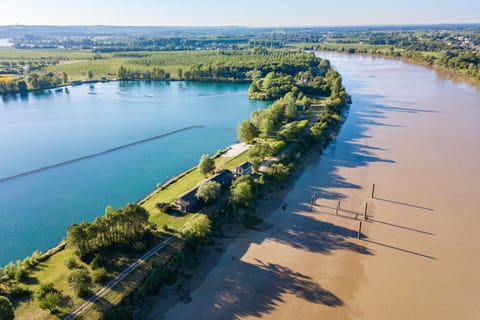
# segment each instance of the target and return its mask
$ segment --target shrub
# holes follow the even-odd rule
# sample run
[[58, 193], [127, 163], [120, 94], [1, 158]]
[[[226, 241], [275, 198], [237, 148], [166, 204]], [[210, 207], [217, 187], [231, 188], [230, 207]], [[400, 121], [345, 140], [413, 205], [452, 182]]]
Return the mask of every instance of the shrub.
[[182, 236], [185, 241], [185, 247], [192, 251], [196, 251], [200, 249], [206, 245], [210, 236], [211, 232], [211, 223], [209, 218], [204, 214], [198, 214], [195, 218], [189, 221], [185, 224], [182, 232]]
[[96, 283], [104, 283], [106, 280], [108, 276], [108, 274], [105, 268], [102, 267], [95, 270], [91, 272], [93, 282]]
[[35, 292], [34, 297], [38, 300], [40, 308], [44, 309], [48, 309], [51, 313], [55, 312], [61, 301], [61, 293], [54, 287], [52, 283], [45, 283], [40, 285], [39, 289]]
[[0, 297], [0, 320], [13, 320], [14, 318], [14, 311], [13, 306], [11, 302], [7, 297], [1, 296]]
[[62, 300], [62, 296], [60, 292], [48, 292], [44, 297], [39, 303], [40, 308], [44, 309], [48, 309], [51, 313], [55, 313]]
[[74, 257], [70, 257], [65, 260], [65, 265], [67, 268], [71, 270], [77, 268], [79, 266], [77, 262]]
[[90, 276], [87, 270], [83, 269], [76, 269], [71, 272], [68, 277], [67, 280], [70, 285], [73, 289], [75, 293], [78, 297], [82, 297], [86, 295], [88, 292], [92, 281]]
[[106, 259], [102, 256], [98, 254], [97, 253], [90, 263], [91, 268], [94, 269], [100, 268], [105, 266], [106, 262]]

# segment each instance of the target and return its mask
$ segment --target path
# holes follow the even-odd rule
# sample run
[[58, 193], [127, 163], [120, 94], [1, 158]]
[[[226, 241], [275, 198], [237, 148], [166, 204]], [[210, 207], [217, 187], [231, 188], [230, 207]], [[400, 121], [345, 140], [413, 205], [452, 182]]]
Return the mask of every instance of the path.
[[132, 272], [147, 261], [151, 257], [155, 254], [160, 250], [164, 248], [172, 242], [176, 237], [171, 236], [150, 250], [138, 259], [127, 268], [121, 273], [102, 288], [81, 305], [68, 315], [62, 319], [67, 320], [74, 319], [87, 309], [99, 299], [105, 296], [109, 292], [120, 282]]

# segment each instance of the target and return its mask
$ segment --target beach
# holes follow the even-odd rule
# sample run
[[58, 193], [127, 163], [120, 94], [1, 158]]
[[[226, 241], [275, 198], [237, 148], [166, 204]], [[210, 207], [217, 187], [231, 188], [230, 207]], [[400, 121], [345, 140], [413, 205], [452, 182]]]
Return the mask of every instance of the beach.
[[[349, 115], [340, 133], [321, 155], [313, 155], [305, 162], [306, 168], [284, 191], [273, 195], [256, 210], [271, 227], [263, 231], [246, 230], [233, 239], [216, 244], [226, 250], [214, 258], [209, 268], [201, 267], [190, 287], [192, 302], [165, 304], [161, 295], [153, 300], [150, 318], [155, 319], [429, 319], [480, 319], [478, 303], [478, 271], [480, 267], [480, 233], [476, 231], [480, 226], [478, 211], [480, 147], [479, 108], [480, 92], [476, 89], [441, 78], [434, 71], [393, 60], [364, 57], [345, 57], [333, 53], [328, 56], [342, 74], [353, 99]], [[314, 191], [317, 199], [312, 209], [309, 202]], [[361, 239], [357, 239], [360, 221], [362, 225]], [[376, 191], [372, 199], [373, 182]], [[368, 219], [364, 217], [366, 203]]]

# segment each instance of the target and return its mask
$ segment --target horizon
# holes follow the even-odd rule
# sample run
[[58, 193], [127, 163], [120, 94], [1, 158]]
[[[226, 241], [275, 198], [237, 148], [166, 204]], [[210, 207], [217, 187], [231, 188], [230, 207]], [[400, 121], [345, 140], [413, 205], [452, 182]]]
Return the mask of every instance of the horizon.
[[361, 24], [325, 25], [263, 25], [265, 26], [255, 25], [151, 25], [117, 24], [0, 24], [0, 27], [112, 27], [125, 28], [129, 27], [136, 28], [234, 28], [257, 29], [284, 28], [286, 29], [305, 28], [341, 28], [360, 27], [358, 28], [367, 27], [425, 27], [448, 26], [480, 26], [480, 22], [446, 22], [444, 23], [440, 22], [438, 23], [407, 23], [385, 24]]

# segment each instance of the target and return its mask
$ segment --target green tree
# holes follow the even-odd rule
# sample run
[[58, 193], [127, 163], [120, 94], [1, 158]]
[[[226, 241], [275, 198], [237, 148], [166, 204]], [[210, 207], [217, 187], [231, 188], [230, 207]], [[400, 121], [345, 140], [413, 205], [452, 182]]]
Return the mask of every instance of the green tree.
[[206, 245], [211, 234], [211, 222], [207, 215], [203, 214], [198, 214], [196, 217], [186, 223], [183, 228], [182, 232], [182, 236], [185, 241], [185, 245], [188, 249], [193, 251], [197, 251]]
[[268, 118], [263, 118], [260, 125], [260, 132], [261, 132], [263, 137], [266, 138], [272, 135], [272, 134], [274, 130], [274, 124], [272, 120]]
[[253, 168], [258, 169], [262, 162], [268, 157], [272, 155], [272, 150], [269, 143], [257, 143], [249, 149], [248, 158], [248, 159], [252, 164]]
[[19, 82], [18, 80], [17, 86], [18, 84], [18, 89], [20, 93], [24, 93], [28, 91], [28, 87], [26, 81], [22, 80], [20, 80]]
[[196, 197], [205, 201], [206, 202], [213, 201], [211, 200], [216, 200], [220, 195], [221, 191], [221, 187], [220, 183], [213, 181], [207, 181], [199, 186], [198, 191], [197, 189]]
[[87, 270], [83, 269], [77, 269], [72, 271], [69, 275], [67, 279], [68, 282], [75, 292], [77, 296], [82, 297], [86, 295], [87, 294], [90, 287], [92, 281], [90, 276]]
[[237, 134], [239, 139], [248, 143], [252, 142], [257, 136], [258, 138], [259, 132], [257, 128], [256, 128], [250, 120], [244, 120], [238, 125], [237, 130]]
[[65, 72], [63, 72], [63, 83], [66, 84], [67, 84], [68, 80], [68, 74]]
[[56, 311], [61, 302], [61, 292], [54, 287], [52, 283], [42, 283], [34, 295], [37, 300], [38, 300], [40, 308], [49, 310], [52, 313]]
[[7, 297], [1, 296], [0, 297], [0, 320], [13, 320], [14, 318], [14, 310], [13, 306], [11, 302]]
[[89, 70], [88, 73], [88, 77], [89, 79], [93, 79], [94, 74], [92, 70]]
[[238, 179], [231, 187], [231, 193], [230, 200], [232, 204], [235, 208], [250, 208], [253, 204], [254, 198], [254, 194], [252, 186], [251, 181], [246, 179]]
[[213, 171], [215, 167], [215, 163], [213, 159], [208, 156], [210, 155], [206, 154], [203, 154], [200, 159], [199, 163], [197, 167], [200, 173], [204, 175], [206, 178], [206, 176], [209, 172]]
[[39, 305], [42, 309], [46, 309], [50, 311], [50, 313], [55, 313], [60, 305], [62, 300], [62, 296], [60, 292], [48, 292], [40, 302]]

